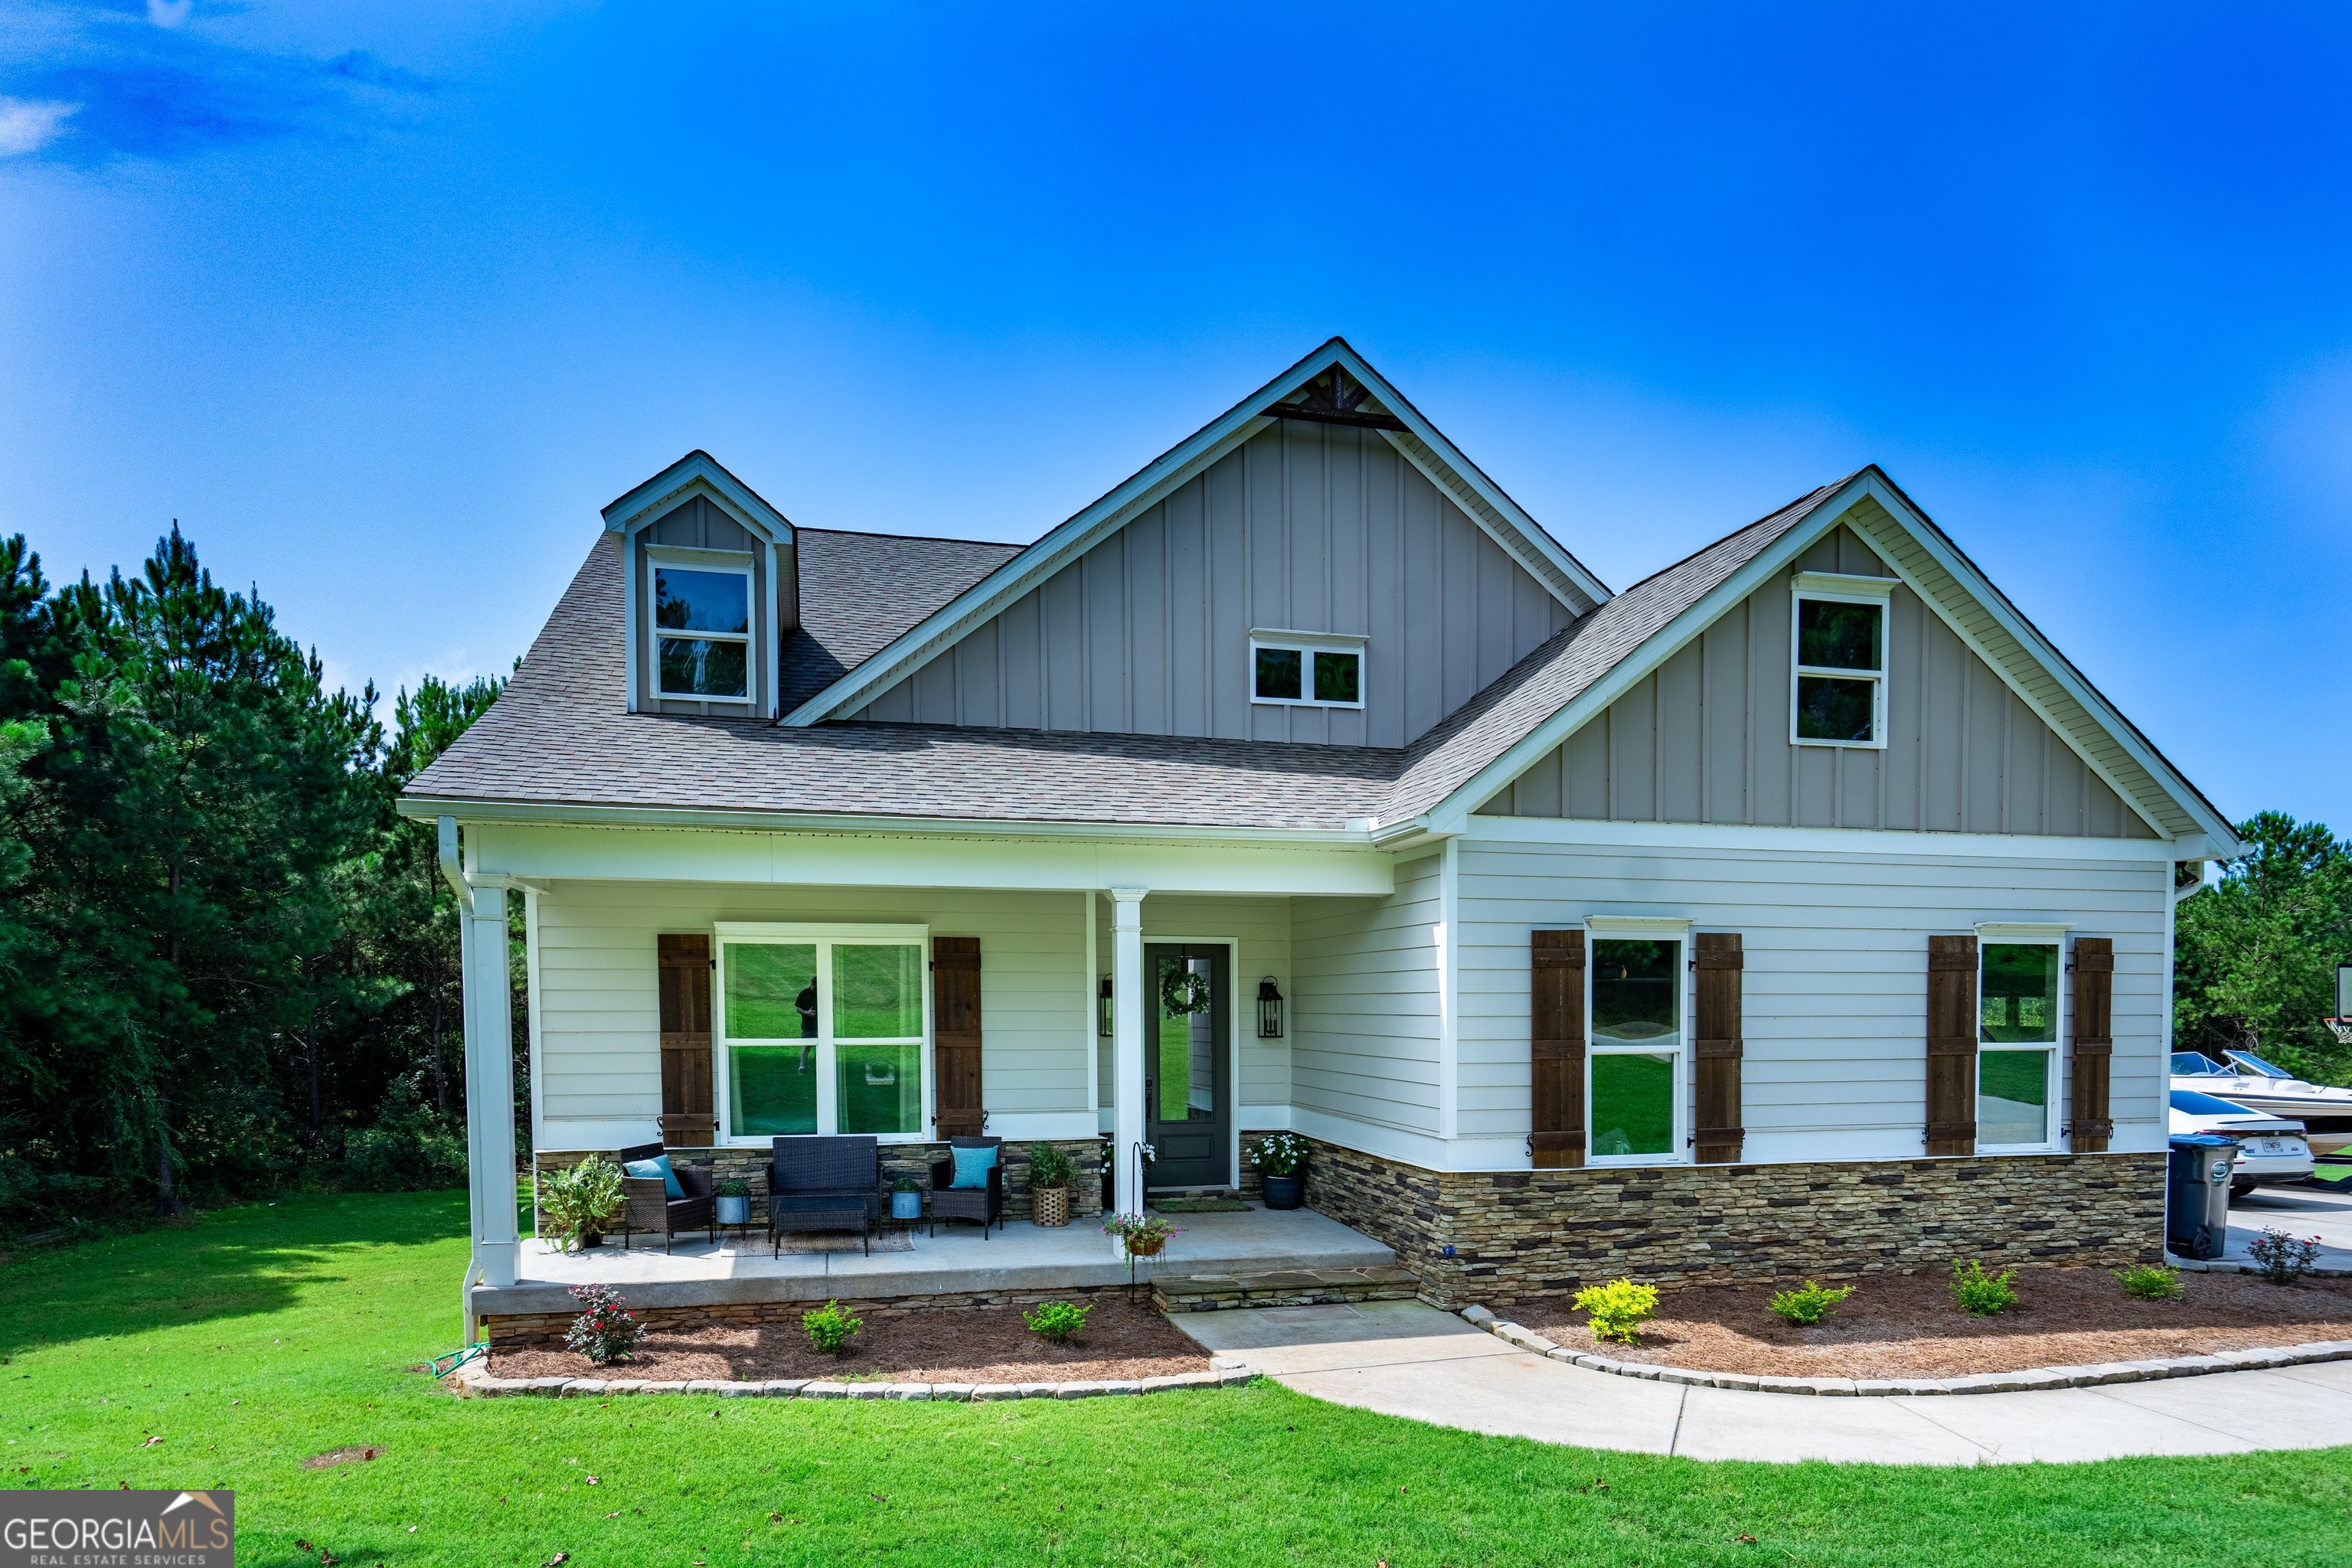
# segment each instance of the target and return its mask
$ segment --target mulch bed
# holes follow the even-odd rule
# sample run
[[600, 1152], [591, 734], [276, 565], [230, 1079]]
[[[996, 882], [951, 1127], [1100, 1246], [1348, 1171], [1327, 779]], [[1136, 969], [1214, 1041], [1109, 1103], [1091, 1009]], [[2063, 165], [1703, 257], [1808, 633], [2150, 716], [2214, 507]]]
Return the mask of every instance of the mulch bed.
[[2246, 1275], [2182, 1273], [2183, 1300], [2154, 1303], [2126, 1297], [2114, 1276], [2102, 1268], [2028, 1268], [2012, 1281], [2021, 1305], [1992, 1318], [1972, 1318], [1952, 1304], [1946, 1275], [1879, 1276], [1822, 1283], [1858, 1286], [1828, 1321], [1810, 1329], [1791, 1327], [1767, 1309], [1771, 1296], [1795, 1280], [1763, 1285], [1661, 1288], [1658, 1310], [1633, 1347], [1596, 1342], [1565, 1298], [1525, 1301], [1492, 1310], [1569, 1348], [1633, 1361], [1708, 1371], [1797, 1377], [1945, 1376], [2209, 1353], [2228, 1350], [2352, 1338], [2352, 1282], [2314, 1279], [2284, 1289]]
[[1207, 1354], [1153, 1310], [1113, 1297], [1097, 1297], [1086, 1328], [1066, 1345], [1056, 1346], [1028, 1330], [1018, 1308], [874, 1310], [864, 1313], [864, 1327], [841, 1358], [817, 1352], [795, 1321], [751, 1326], [714, 1325], [691, 1331], [648, 1331], [629, 1361], [593, 1365], [584, 1356], [557, 1348], [497, 1352], [489, 1359], [489, 1374], [499, 1378], [582, 1377], [655, 1380], [875, 1379], [941, 1383], [998, 1383], [1136, 1379], [1210, 1370]]

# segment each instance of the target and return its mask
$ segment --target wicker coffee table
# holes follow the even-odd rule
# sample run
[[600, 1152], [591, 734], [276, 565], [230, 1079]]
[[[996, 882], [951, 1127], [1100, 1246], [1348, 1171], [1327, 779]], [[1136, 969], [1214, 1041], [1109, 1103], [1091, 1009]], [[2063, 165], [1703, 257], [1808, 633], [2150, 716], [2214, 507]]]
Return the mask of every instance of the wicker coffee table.
[[856, 1230], [865, 1238], [866, 1251], [870, 1257], [871, 1235], [866, 1209], [860, 1205], [834, 1208], [772, 1208], [768, 1222], [772, 1258], [779, 1255], [781, 1237], [785, 1233]]

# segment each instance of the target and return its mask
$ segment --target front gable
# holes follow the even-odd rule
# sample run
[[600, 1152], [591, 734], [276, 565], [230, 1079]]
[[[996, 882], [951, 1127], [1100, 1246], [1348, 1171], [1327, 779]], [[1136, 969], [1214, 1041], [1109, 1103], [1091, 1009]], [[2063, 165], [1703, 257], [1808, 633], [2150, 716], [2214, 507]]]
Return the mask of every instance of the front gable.
[[[1842, 521], [1717, 618], [1480, 807], [1478, 815], [1625, 821], [2149, 838], [2158, 834], [1849, 524]], [[1790, 737], [1792, 577], [1799, 572], [1887, 580], [1885, 745], [1868, 749], [1798, 744]]]
[[[1376, 425], [1276, 418], [847, 717], [858, 720], [1401, 747], [1430, 729], [1576, 617], [1570, 606], [1518, 563]], [[1253, 700], [1253, 633], [1265, 644], [1289, 633], [1362, 650], [1360, 707], [1285, 705]]]

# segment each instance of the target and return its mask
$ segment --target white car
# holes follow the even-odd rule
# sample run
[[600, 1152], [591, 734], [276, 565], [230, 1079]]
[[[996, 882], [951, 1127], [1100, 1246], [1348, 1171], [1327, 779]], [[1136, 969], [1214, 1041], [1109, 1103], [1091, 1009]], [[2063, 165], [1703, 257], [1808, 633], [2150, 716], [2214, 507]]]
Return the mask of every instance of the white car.
[[2257, 1111], [2203, 1092], [2176, 1089], [2170, 1091], [2170, 1133], [2212, 1133], [2238, 1140], [2241, 1148], [2231, 1172], [2231, 1198], [2242, 1197], [2259, 1186], [2291, 1184], [2311, 1176], [2314, 1160], [2302, 1123]]

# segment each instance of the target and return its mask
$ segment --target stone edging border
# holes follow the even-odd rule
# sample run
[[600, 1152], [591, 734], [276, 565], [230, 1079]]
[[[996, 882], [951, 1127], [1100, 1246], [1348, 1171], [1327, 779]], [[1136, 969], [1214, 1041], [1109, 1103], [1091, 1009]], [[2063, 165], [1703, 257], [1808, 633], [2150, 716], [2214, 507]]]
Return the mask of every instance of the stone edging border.
[[574, 1398], [608, 1398], [620, 1395], [678, 1394], [760, 1398], [987, 1401], [1031, 1398], [1066, 1399], [1157, 1393], [1180, 1389], [1238, 1386], [1259, 1375], [1238, 1357], [1211, 1357], [1211, 1371], [1131, 1380], [1085, 1380], [1011, 1384], [937, 1384], [875, 1381], [844, 1382], [811, 1379], [660, 1381], [582, 1378], [499, 1379], [480, 1370], [480, 1362], [468, 1363], [453, 1375], [467, 1397], [531, 1396]]
[[1625, 1361], [1570, 1350], [1475, 1304], [1458, 1313], [1465, 1321], [1521, 1349], [1576, 1366], [1622, 1376], [1688, 1385], [1822, 1396], [1900, 1396], [2021, 1392], [2151, 1381], [2246, 1370], [2258, 1370], [2352, 1359], [2352, 1340], [2229, 1351], [2208, 1355], [2043, 1368], [1946, 1378], [1852, 1379], [1782, 1377], [1710, 1372]]

